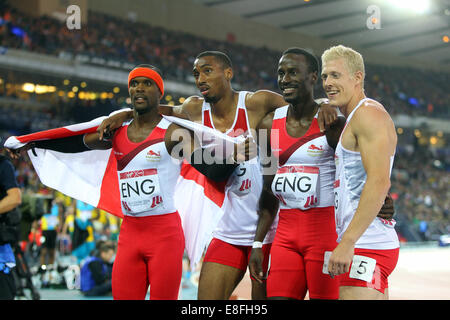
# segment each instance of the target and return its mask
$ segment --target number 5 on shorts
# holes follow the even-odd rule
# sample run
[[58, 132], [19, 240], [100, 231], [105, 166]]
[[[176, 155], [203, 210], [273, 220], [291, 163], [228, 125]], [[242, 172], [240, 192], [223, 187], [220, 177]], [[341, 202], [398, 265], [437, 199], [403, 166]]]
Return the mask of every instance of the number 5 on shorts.
[[375, 269], [376, 263], [375, 259], [364, 256], [358, 255], [354, 255], [350, 272], [348, 277], [361, 280], [368, 282], [372, 282], [373, 274]]

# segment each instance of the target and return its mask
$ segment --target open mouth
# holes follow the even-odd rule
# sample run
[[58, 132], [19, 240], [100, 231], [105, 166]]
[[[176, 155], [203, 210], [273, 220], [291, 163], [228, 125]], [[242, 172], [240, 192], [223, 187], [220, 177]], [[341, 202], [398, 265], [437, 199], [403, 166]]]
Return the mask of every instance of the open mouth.
[[134, 100], [134, 102], [140, 104], [138, 103], [143, 103], [147, 101], [148, 100], [144, 97], [138, 96], [140, 97], [135, 97]]
[[284, 88], [282, 89], [283, 95], [289, 95], [295, 93], [297, 89], [293, 87], [287, 87], [289, 88]]
[[327, 94], [328, 98], [335, 98], [339, 92], [338, 90], [329, 90], [328, 92], [327, 90]]
[[205, 87], [201, 88], [199, 88], [202, 95], [204, 96], [208, 94], [209, 92], [209, 88]]

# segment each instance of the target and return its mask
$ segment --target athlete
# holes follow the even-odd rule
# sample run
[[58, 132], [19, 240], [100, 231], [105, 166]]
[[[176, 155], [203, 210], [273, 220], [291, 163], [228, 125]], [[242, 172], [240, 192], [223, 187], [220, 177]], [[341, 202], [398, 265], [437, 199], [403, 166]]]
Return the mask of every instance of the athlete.
[[[159, 102], [164, 93], [164, 84], [158, 69], [148, 65], [140, 65], [131, 71], [128, 78], [129, 92], [133, 107], [133, 119], [120, 127], [114, 134], [111, 141], [100, 140], [98, 132], [61, 139], [36, 141], [25, 148], [35, 147], [63, 152], [80, 152], [96, 149], [108, 149], [112, 148], [117, 162], [117, 175], [121, 206], [124, 217], [121, 227], [117, 253], [112, 274], [112, 289], [114, 299], [144, 299], [150, 285], [150, 299], [177, 299], [182, 272], [182, 260], [185, 243], [180, 218], [174, 204], [174, 192], [176, 183], [180, 173], [182, 157], [190, 159], [199, 151], [203, 153], [204, 149], [196, 148], [191, 134], [165, 119], [158, 112]], [[197, 170], [214, 178], [216, 173], [220, 176], [227, 176], [228, 164], [209, 166], [197, 162], [192, 164]], [[172, 151], [180, 142], [182, 146], [180, 155]], [[212, 167], [225, 169], [218, 173], [211, 170]], [[175, 130], [180, 130], [175, 136]]]
[[335, 224], [333, 183], [335, 174], [334, 153], [345, 120], [342, 116], [324, 133], [320, 131], [317, 119], [319, 106], [313, 99], [314, 94], [313, 89], [319, 74], [319, 64], [316, 58], [308, 52], [299, 48], [290, 48], [282, 54], [278, 67], [278, 84], [288, 104], [267, 115], [259, 126], [259, 130], [267, 133], [268, 157], [273, 156], [277, 165], [275, 172], [265, 172], [264, 185], [259, 204], [259, 218], [249, 265], [251, 273], [255, 279], [261, 282], [265, 275], [261, 267], [262, 255], [260, 244], [279, 209], [279, 221], [270, 256], [270, 269], [267, 280], [267, 297], [273, 299], [304, 299], [308, 290], [310, 299], [339, 299], [339, 287], [338, 278], [330, 278], [326, 269], [324, 273], [324, 259], [336, 246], [337, 237]]
[[[258, 217], [257, 212], [258, 198], [262, 188], [262, 174], [261, 167], [257, 161], [240, 163], [228, 180], [220, 183], [208, 181], [189, 166], [182, 166], [181, 175], [186, 180], [194, 180], [203, 187], [195, 194], [185, 189], [183, 193], [193, 195], [185, 198], [178, 206], [179, 210], [200, 211], [206, 209], [197, 201], [190, 201], [193, 196], [197, 199], [209, 196], [224, 212], [214, 231], [203, 261], [199, 282], [198, 299], [228, 299], [245, 274], [247, 269], [249, 256], [251, 251]], [[198, 122], [232, 136], [242, 135], [255, 137], [255, 130], [258, 124], [267, 113], [287, 104], [282, 95], [266, 90], [261, 90], [254, 92], [237, 92], [230, 87], [233, 74], [232, 63], [226, 54], [216, 51], [207, 51], [198, 55], [194, 61], [193, 72], [196, 84], [203, 97], [194, 96], [187, 98], [182, 105], [169, 110], [170, 114]], [[130, 116], [130, 112], [121, 112], [103, 122], [99, 129], [100, 134], [115, 129], [122, 122]], [[271, 242], [272, 242], [276, 227], [276, 220], [263, 240], [264, 268], [267, 267]], [[252, 299], [265, 299], [265, 283], [252, 279]], [[322, 115], [323, 122], [329, 123], [335, 120], [336, 112], [333, 107]]]
[[342, 117], [324, 133], [320, 131], [317, 120], [319, 105], [315, 102], [313, 89], [319, 74], [319, 62], [311, 53], [299, 48], [291, 48], [282, 53], [278, 67], [278, 84], [288, 104], [268, 114], [261, 122], [258, 129], [267, 132], [268, 157], [272, 156], [277, 165], [275, 172], [266, 172], [259, 208], [259, 218], [249, 265], [251, 274], [260, 281], [266, 277], [261, 267], [262, 254], [259, 245], [279, 210], [279, 221], [270, 255], [270, 269], [267, 280], [267, 297], [271, 299], [304, 299], [308, 290], [310, 299], [337, 299], [339, 285], [336, 278], [332, 279], [328, 274], [322, 272], [325, 252], [331, 252], [336, 246], [336, 231], [334, 219], [334, 207], [333, 184], [335, 171], [334, 164], [334, 149], [343, 121]]
[[334, 184], [336, 203], [336, 224], [339, 243], [330, 256], [328, 263], [328, 271], [331, 276], [340, 275], [339, 299], [388, 299], [388, 277], [394, 269], [398, 260], [399, 250], [399, 242], [393, 223], [376, 217], [390, 186], [390, 177], [396, 148], [397, 138], [393, 121], [383, 106], [378, 102], [365, 96], [364, 89], [365, 70], [362, 55], [350, 48], [340, 45], [328, 49], [322, 55], [322, 83], [331, 104], [338, 106], [346, 118], [346, 124], [340, 137], [335, 153], [336, 175]]

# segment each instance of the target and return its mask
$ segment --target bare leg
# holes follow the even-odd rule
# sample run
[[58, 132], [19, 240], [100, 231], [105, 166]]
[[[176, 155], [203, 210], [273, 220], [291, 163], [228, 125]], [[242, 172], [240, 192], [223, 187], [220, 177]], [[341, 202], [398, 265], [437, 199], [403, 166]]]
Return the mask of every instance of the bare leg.
[[52, 248], [53, 249], [49, 249], [49, 260], [48, 264], [50, 265], [53, 265], [55, 260], [55, 258], [56, 250]]
[[198, 300], [228, 300], [232, 293], [244, 276], [245, 272], [236, 268], [212, 262], [204, 262], [201, 269], [198, 290]]
[[47, 248], [43, 247], [41, 247], [40, 258], [40, 262], [41, 266], [46, 264], [46, 259], [48, 251]]
[[388, 298], [382, 293], [374, 289], [365, 287], [364, 287], [341, 286], [339, 292], [339, 299], [342, 300], [384, 300]]

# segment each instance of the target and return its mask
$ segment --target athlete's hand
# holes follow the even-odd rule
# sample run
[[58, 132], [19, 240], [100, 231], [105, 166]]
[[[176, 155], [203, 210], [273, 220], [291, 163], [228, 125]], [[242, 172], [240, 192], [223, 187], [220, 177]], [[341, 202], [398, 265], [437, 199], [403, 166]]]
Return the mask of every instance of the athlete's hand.
[[249, 261], [249, 267], [250, 273], [253, 278], [260, 283], [262, 283], [265, 279], [264, 274], [262, 268], [263, 257], [263, 253], [261, 248], [253, 248], [251, 252], [251, 253]]
[[338, 115], [337, 108], [332, 106], [326, 102], [322, 102], [320, 105], [320, 109], [318, 115], [318, 122], [321, 133], [322, 132], [323, 132], [330, 127], [329, 126], [336, 122], [338, 118]]
[[240, 163], [247, 161], [257, 156], [257, 145], [253, 138], [251, 137], [247, 137], [245, 141], [243, 143], [237, 144], [235, 146], [234, 154], [234, 158], [235, 162]]
[[388, 220], [392, 220], [393, 217], [395, 213], [394, 202], [393, 204], [393, 199], [389, 193], [388, 194], [385, 199], [385, 201], [377, 216], [377, 217]]
[[328, 272], [332, 278], [337, 275], [349, 272], [351, 263], [353, 259], [354, 251], [354, 244], [346, 241], [343, 238], [341, 241], [331, 254], [329, 261], [328, 268]]
[[[4, 148], [12, 159], [18, 159], [21, 155], [23, 153], [35, 147], [35, 145], [32, 141], [31, 143], [29, 143], [20, 148], [16, 149]], [[33, 149], [33, 152], [36, 156], [36, 154]]]
[[103, 140], [105, 139], [110, 140], [115, 130], [121, 127], [123, 123], [124, 122], [131, 119], [132, 117], [132, 111], [124, 111], [122, 112], [118, 112], [113, 115], [110, 116], [104, 120], [102, 122], [98, 128], [97, 127], [97, 131], [99, 134], [99, 140]]

